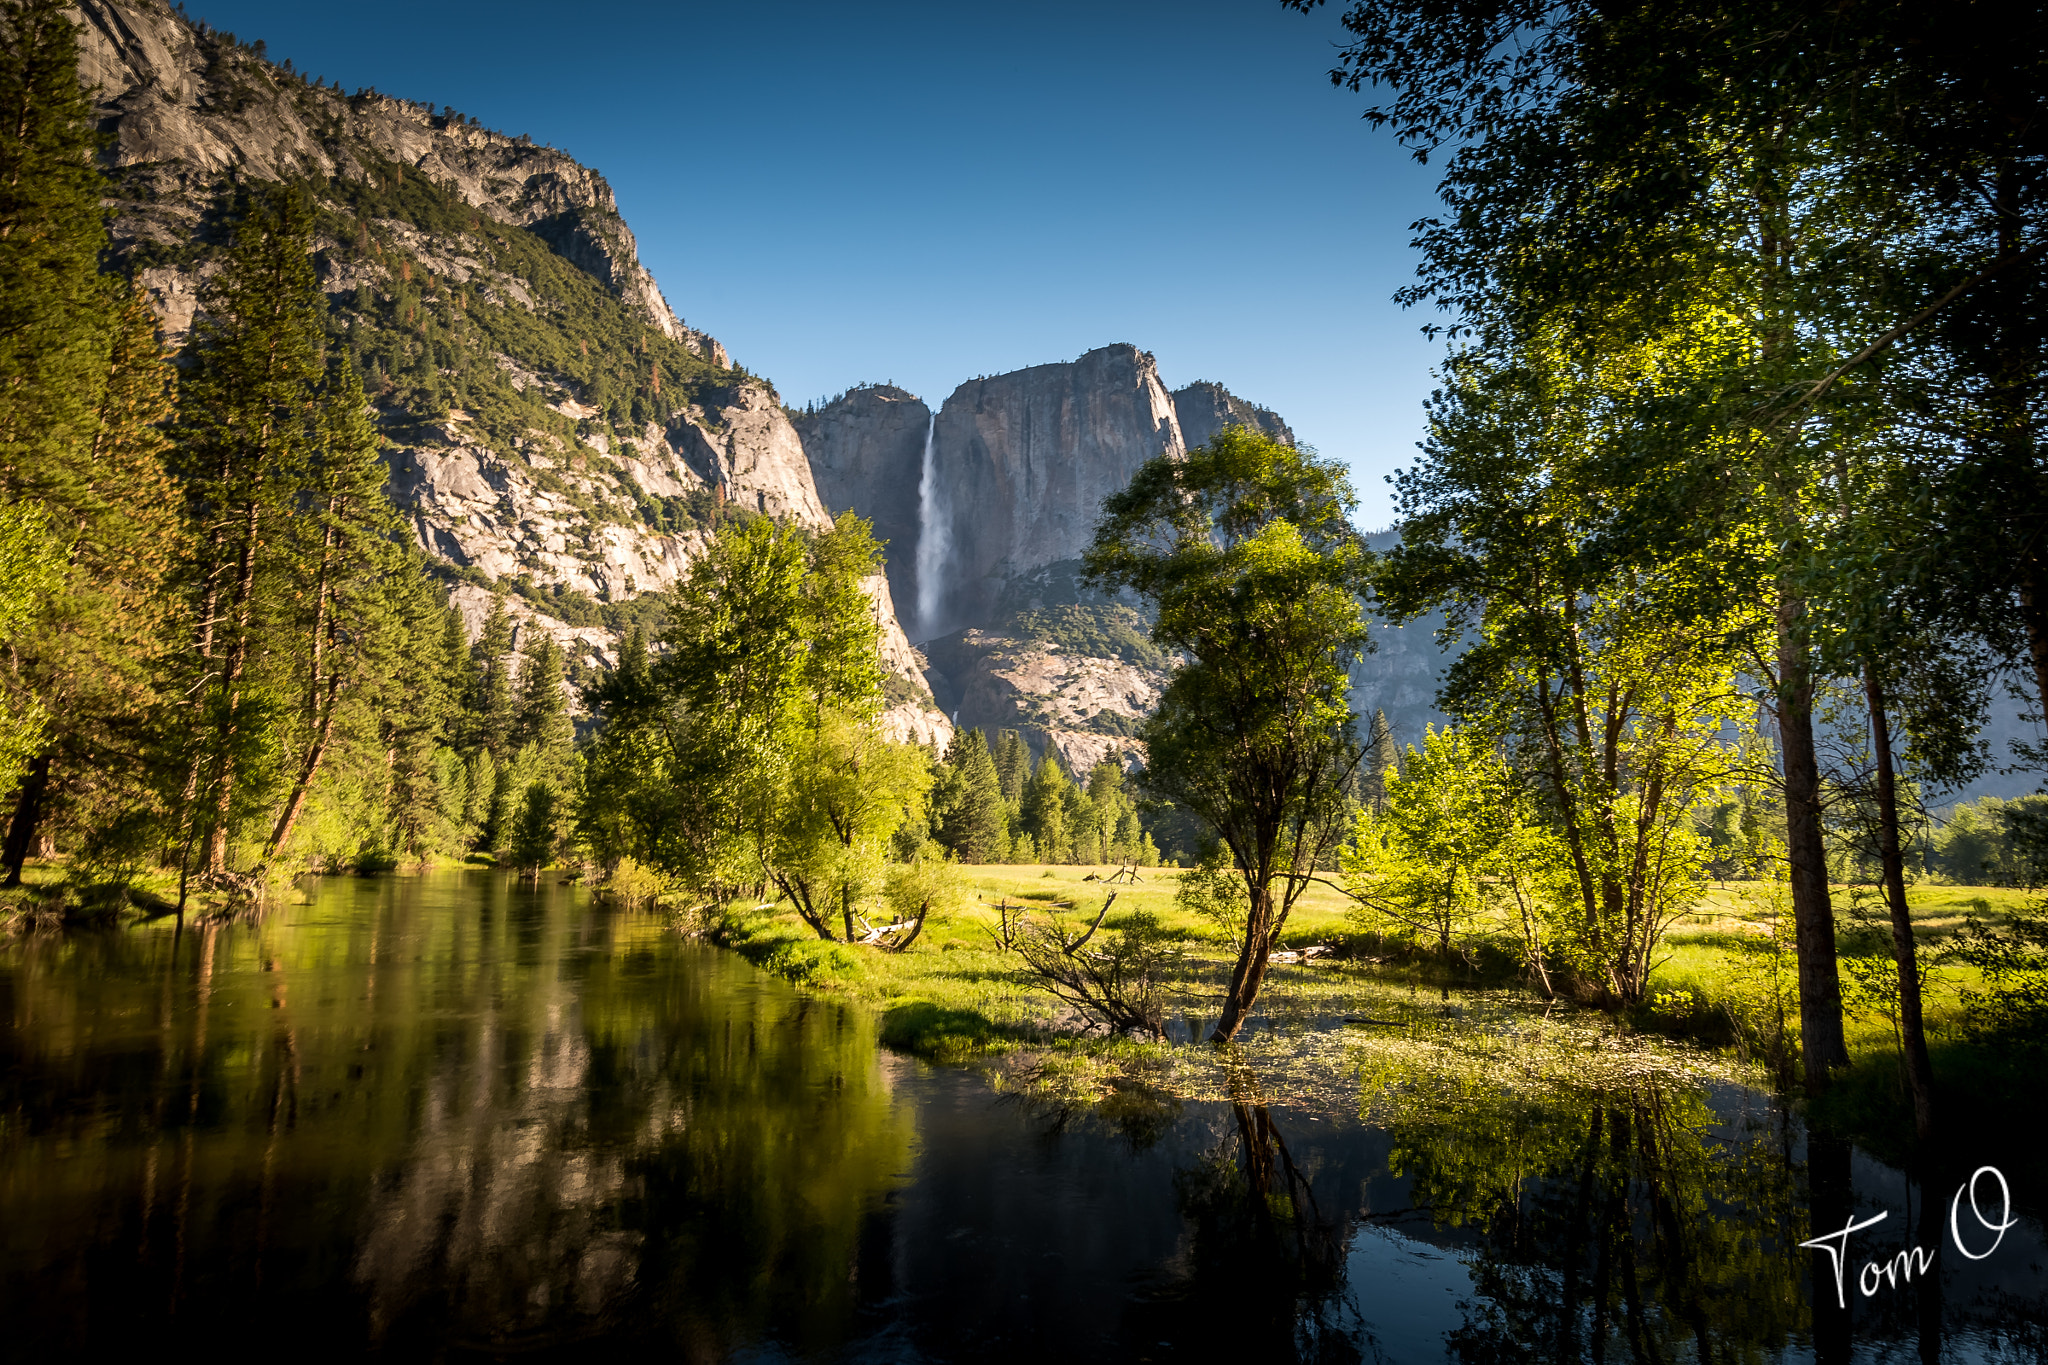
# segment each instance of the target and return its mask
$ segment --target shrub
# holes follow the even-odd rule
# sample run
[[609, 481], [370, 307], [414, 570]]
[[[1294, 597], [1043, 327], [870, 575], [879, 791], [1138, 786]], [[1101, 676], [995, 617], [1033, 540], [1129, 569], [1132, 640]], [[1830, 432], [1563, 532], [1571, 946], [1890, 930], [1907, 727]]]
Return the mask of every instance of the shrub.
[[857, 978], [864, 968], [857, 950], [843, 943], [818, 940], [802, 940], [784, 943], [771, 952], [762, 965], [767, 969], [799, 985], [812, 984], [828, 980]]

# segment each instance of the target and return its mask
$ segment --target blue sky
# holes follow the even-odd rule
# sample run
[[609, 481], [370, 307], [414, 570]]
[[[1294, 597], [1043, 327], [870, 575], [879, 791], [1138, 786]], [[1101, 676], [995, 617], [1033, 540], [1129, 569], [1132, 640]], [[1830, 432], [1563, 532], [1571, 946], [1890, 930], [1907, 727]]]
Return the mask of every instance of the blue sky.
[[1385, 473], [1411, 459], [1438, 349], [1389, 295], [1412, 276], [1409, 224], [1432, 209], [1434, 176], [1357, 117], [1362, 99], [1326, 82], [1340, 30], [1328, 9], [1304, 18], [1271, 0], [1097, 0], [1093, 3], [594, 5], [366, 0], [346, 5], [187, 0], [188, 10], [314, 75], [457, 109], [495, 128], [561, 147], [606, 174], [670, 303], [798, 405], [868, 380], [892, 380], [938, 404], [957, 383], [1127, 340], [1155, 353], [1170, 386], [1210, 378], [1283, 414], [1304, 440], [1353, 466], [1367, 526], [1388, 520]]

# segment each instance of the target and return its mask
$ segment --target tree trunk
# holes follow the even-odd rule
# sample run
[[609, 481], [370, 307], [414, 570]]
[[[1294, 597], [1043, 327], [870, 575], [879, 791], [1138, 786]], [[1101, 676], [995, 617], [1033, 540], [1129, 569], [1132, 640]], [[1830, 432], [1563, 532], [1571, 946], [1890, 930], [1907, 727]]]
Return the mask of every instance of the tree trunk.
[[32, 760], [17, 789], [15, 808], [0, 860], [6, 875], [0, 886], [11, 888], [21, 885], [22, 870], [42, 815], [43, 798], [47, 790], [52, 754], [46, 749]]
[[205, 871], [216, 874], [226, 871], [226, 845], [237, 775], [234, 748], [237, 733], [241, 683], [248, 655], [248, 635], [260, 520], [260, 505], [253, 499], [247, 506], [245, 528], [233, 596], [234, 628], [222, 673], [223, 709], [218, 730], [219, 747], [214, 822], [208, 832], [204, 863]]
[[263, 856], [262, 864], [265, 869], [278, 855], [286, 844], [301, 813], [311, 785], [319, 770], [330, 742], [335, 719], [336, 701], [340, 680], [338, 671], [330, 675], [324, 715], [320, 721], [320, 728], [309, 751], [283, 811], [274, 827]]
[[[317, 730], [296, 782], [266, 846], [261, 863], [266, 870], [288, 840], [330, 743], [341, 680], [341, 669], [327, 664], [327, 647], [333, 626], [330, 582], [335, 538], [331, 521], [337, 510], [337, 500], [330, 497], [327, 508], [330, 523], [323, 540], [321, 561], [316, 580], [315, 611], [310, 648], [309, 721]], [[326, 666], [326, 688], [322, 697], [322, 666]]]
[[2035, 698], [2044, 716], [2048, 716], [2048, 604], [2035, 571], [2036, 567], [2030, 558], [2021, 565], [2018, 594], [2021, 610], [2020, 615], [2026, 630], [2030, 658], [2036, 691]]
[[1223, 1011], [1209, 1041], [1226, 1044], [1234, 1039], [1256, 1000], [1266, 973], [1274, 928], [1271, 888], [1269, 883], [1252, 887], [1244, 942], [1232, 976]]
[[1884, 689], [1874, 666], [1865, 663], [1865, 685], [1876, 766], [1880, 854], [1883, 884], [1891, 916], [1893, 953], [1898, 975], [1901, 1038], [1914, 1109], [1917, 1137], [1924, 1153], [1933, 1150], [1933, 1077], [1923, 1026], [1920, 980], [1903, 875], [1893, 760]]
[[1834, 927], [1821, 825], [1820, 782], [1812, 719], [1813, 681], [1804, 619], [1805, 601], [1781, 586], [1776, 614], [1779, 677], [1777, 715], [1782, 754], [1787, 823], [1787, 858], [1799, 978], [1802, 1053], [1808, 1093], [1815, 1096], [1825, 1091], [1834, 1071], [1847, 1065]]

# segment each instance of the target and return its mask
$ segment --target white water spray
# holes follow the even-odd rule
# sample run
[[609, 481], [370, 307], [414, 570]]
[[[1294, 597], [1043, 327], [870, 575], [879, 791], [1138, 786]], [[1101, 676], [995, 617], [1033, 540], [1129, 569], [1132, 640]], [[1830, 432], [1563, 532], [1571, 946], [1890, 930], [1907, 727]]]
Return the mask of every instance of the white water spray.
[[918, 629], [920, 639], [930, 639], [935, 632], [942, 593], [944, 573], [951, 556], [950, 522], [941, 509], [934, 455], [935, 412], [929, 420], [923, 452], [919, 494], [919, 532], [916, 557]]

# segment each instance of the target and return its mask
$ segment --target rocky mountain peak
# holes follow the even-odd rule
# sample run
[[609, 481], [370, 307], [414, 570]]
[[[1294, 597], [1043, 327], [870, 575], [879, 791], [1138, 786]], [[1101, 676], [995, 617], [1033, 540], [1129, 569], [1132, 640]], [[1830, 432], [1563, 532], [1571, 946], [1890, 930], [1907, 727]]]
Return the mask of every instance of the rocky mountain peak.
[[[482, 128], [461, 115], [364, 90], [351, 96], [265, 60], [261, 52], [153, 0], [81, 0], [81, 80], [96, 96], [112, 174], [111, 229], [117, 262], [151, 295], [171, 339], [189, 330], [203, 281], [215, 270], [237, 194], [271, 181], [303, 185], [313, 198], [315, 267], [328, 301], [327, 331], [358, 363], [385, 445], [389, 494], [423, 548], [438, 560], [472, 626], [495, 591], [515, 594], [521, 631], [545, 630], [563, 643], [572, 672], [604, 663], [621, 631], [659, 620], [659, 601], [646, 596], [677, 581], [721, 520], [763, 514], [822, 530], [829, 522], [799, 436], [771, 385], [732, 367], [722, 346], [681, 323], [642, 264], [608, 182], [564, 153]], [[951, 733], [930, 701], [917, 656], [897, 623], [887, 580], [871, 579], [892, 679], [888, 727], [899, 736], [943, 744]]]
[[1173, 392], [1172, 397], [1186, 447], [1191, 450], [1205, 445], [1227, 426], [1243, 426], [1291, 446], [1296, 442], [1290, 427], [1274, 411], [1239, 398], [1219, 384], [1207, 381], [1198, 381]]
[[873, 523], [875, 536], [884, 542], [893, 599], [908, 613], [916, 608], [923, 462], [933, 414], [923, 400], [893, 385], [863, 385], [825, 403], [792, 415], [822, 503], [832, 511], [852, 510]]
[[189, 326], [194, 299], [177, 257], [201, 232], [205, 201], [224, 183], [337, 177], [353, 179], [418, 177], [449, 190], [489, 218], [530, 229], [668, 338], [682, 341], [720, 369], [730, 364], [718, 342], [682, 324], [643, 265], [608, 182], [563, 152], [480, 127], [458, 114], [368, 91], [350, 95], [281, 69], [247, 47], [155, 0], [81, 0], [81, 81], [96, 95], [117, 185], [115, 248], [156, 300], [173, 337]]

